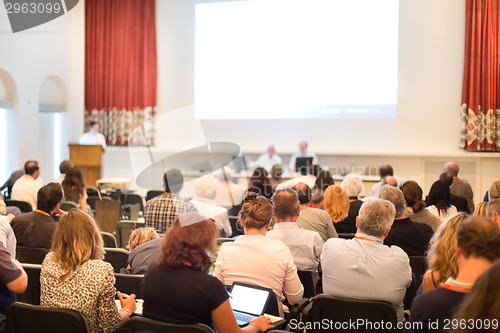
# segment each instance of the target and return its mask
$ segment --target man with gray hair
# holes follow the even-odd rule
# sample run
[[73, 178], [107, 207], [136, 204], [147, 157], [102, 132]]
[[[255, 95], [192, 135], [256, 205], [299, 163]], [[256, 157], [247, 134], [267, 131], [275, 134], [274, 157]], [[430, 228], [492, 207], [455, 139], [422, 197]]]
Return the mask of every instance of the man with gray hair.
[[430, 240], [433, 234], [433, 229], [428, 225], [423, 223], [413, 222], [409, 217], [404, 217], [405, 207], [405, 201], [404, 196], [401, 190], [395, 187], [388, 185], [383, 185], [380, 191], [379, 197], [380, 199], [389, 201], [394, 205], [396, 212], [396, 216], [390, 232], [384, 240], [384, 245], [396, 245], [406, 252], [408, 256], [425, 256]]
[[272, 198], [274, 211], [273, 215], [275, 222], [274, 228], [266, 233], [266, 238], [280, 240], [289, 248], [298, 271], [311, 271], [317, 281], [317, 275], [320, 257], [324, 242], [317, 232], [300, 228], [296, 223], [297, 218], [300, 214], [300, 203], [296, 192], [291, 189], [283, 189], [275, 192]]
[[486, 212], [488, 217], [492, 219], [494, 221], [500, 226], [500, 199], [497, 198], [492, 200], [488, 203]]
[[467, 180], [458, 177], [459, 169], [459, 165], [455, 162], [450, 162], [446, 163], [444, 167], [444, 171], [449, 173], [453, 177], [453, 181], [450, 188], [450, 193], [459, 196], [466, 198], [468, 203], [468, 207], [470, 212], [474, 212], [473, 192], [471, 186]]
[[406, 291], [412, 280], [412, 275], [408, 257], [399, 247], [390, 247], [383, 244], [385, 238], [389, 232], [395, 216], [395, 209], [392, 203], [384, 200], [377, 199], [364, 203], [361, 208], [356, 223], [358, 230], [353, 240], [331, 238], [324, 244], [321, 264], [323, 272], [323, 290], [325, 294], [341, 297], [360, 299], [388, 301], [393, 304], [397, 313], [398, 321], [404, 321], [403, 301]]

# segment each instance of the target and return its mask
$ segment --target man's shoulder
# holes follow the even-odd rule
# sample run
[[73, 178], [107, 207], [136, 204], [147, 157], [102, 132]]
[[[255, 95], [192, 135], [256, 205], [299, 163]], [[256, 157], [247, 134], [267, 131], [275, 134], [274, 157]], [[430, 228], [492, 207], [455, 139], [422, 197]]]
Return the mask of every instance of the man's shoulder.
[[300, 209], [302, 210], [305, 215], [316, 216], [329, 220], [331, 220], [330, 217], [326, 211], [321, 209], [310, 207], [304, 207]]

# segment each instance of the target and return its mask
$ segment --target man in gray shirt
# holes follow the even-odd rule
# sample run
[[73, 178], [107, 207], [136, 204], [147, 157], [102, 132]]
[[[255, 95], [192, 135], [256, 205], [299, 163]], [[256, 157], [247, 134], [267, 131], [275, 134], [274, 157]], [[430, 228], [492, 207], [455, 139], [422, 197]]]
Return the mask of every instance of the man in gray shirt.
[[444, 170], [449, 173], [453, 176], [453, 182], [450, 188], [450, 193], [459, 196], [463, 197], [467, 199], [468, 205], [470, 212], [474, 212], [473, 192], [471, 186], [468, 181], [464, 179], [458, 178], [459, 169], [459, 165], [455, 162], [447, 162], [444, 167]]

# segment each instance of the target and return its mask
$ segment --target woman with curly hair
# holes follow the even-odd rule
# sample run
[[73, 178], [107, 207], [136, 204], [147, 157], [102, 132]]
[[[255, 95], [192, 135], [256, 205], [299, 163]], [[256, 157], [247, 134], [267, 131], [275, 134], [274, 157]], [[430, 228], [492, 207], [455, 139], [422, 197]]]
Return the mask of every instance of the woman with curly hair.
[[433, 236], [430, 242], [427, 257], [429, 265], [429, 269], [424, 275], [422, 283], [422, 292], [424, 293], [435, 288], [439, 287], [440, 283], [445, 281], [450, 277], [455, 278], [458, 272], [458, 268], [456, 260], [456, 252], [455, 245], [457, 229], [464, 219], [466, 215], [463, 213], [459, 213], [440, 226], [437, 231]]
[[166, 322], [180, 324], [189, 324], [202, 323], [210, 326], [214, 324], [218, 332], [222, 333], [237, 332], [263, 332], [273, 327], [270, 323], [269, 318], [262, 316], [252, 320], [245, 328], [239, 328], [229, 303], [229, 296], [224, 286], [218, 279], [207, 274], [212, 264], [210, 255], [214, 254], [216, 247], [216, 239], [219, 233], [214, 221], [201, 216], [196, 213], [187, 213], [178, 217], [166, 233], [161, 247], [162, 253], [157, 263], [149, 268], [144, 277], [141, 285], [144, 302], [143, 307], [143, 316]]

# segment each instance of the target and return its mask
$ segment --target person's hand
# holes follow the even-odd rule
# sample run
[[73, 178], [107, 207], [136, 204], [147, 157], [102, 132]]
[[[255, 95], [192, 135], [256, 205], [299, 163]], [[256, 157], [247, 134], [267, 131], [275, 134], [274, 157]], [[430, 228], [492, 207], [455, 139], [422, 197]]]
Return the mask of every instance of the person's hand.
[[7, 216], [8, 220], [9, 218], [9, 222], [11, 222], [14, 217], [15, 219], [15, 215], [11, 213], [7, 214]]
[[133, 314], [136, 310], [135, 294], [133, 294], [125, 298], [122, 294], [121, 292], [117, 291], [117, 295], [120, 301], [121, 307], [122, 309], [126, 309], [129, 313], [129, 314]]
[[270, 329], [273, 329], [274, 327], [271, 323], [271, 319], [265, 316], [259, 316], [259, 317], [249, 322], [252, 324], [258, 327], [260, 331], [260, 332], [264, 332]]
[[64, 215], [68, 213], [64, 211], [59, 208], [55, 211], [55, 215], [59, 217], [63, 216]]

